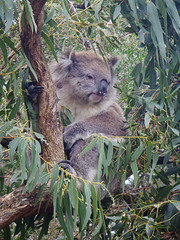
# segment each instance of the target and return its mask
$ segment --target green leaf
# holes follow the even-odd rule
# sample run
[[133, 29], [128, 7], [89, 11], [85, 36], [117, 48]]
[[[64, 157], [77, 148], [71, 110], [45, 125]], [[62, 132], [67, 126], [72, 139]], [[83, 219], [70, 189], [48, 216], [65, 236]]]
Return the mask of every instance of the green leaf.
[[98, 182], [102, 174], [102, 167], [104, 155], [104, 143], [103, 138], [101, 142], [100, 140], [98, 143], [99, 151], [99, 155], [98, 170], [97, 176], [97, 180]]
[[33, 11], [30, 3], [29, 0], [22, 0], [24, 5], [27, 18], [29, 24], [33, 33], [33, 31], [37, 32], [37, 27], [34, 17]]
[[1, 125], [0, 132], [0, 136], [1, 138], [7, 135], [10, 130], [14, 128], [13, 127], [15, 123], [15, 121], [13, 120], [11, 121], [9, 121], [2, 126]]
[[98, 210], [97, 206], [98, 208], [97, 203], [97, 197], [95, 188], [91, 183], [91, 195], [93, 203], [92, 206], [93, 204], [93, 228], [95, 226], [96, 220]]
[[57, 62], [58, 62], [58, 60], [54, 46], [51, 40], [48, 35], [47, 36], [43, 30], [41, 33], [41, 35], [44, 39], [50, 48], [54, 57]]
[[14, 118], [18, 111], [20, 107], [21, 100], [19, 96], [16, 101], [16, 103], [13, 108], [12, 111], [11, 111], [9, 116], [9, 120], [12, 120]]
[[150, 174], [149, 182], [152, 183], [152, 178], [154, 171], [155, 167], [156, 167], [159, 156], [159, 155], [157, 152], [153, 154], [153, 162]]
[[76, 222], [76, 220], [78, 212], [78, 192], [76, 183], [76, 179], [75, 178], [71, 178], [71, 180], [69, 184], [69, 198], [72, 205], [74, 209], [74, 222]]
[[55, 182], [57, 179], [59, 175], [59, 168], [58, 164], [54, 164], [52, 174], [51, 182], [50, 186], [49, 191], [51, 191], [55, 183]]
[[137, 8], [135, 4], [135, 1], [133, 0], [128, 0], [130, 6], [132, 10], [132, 14], [134, 18], [136, 21], [136, 22], [141, 29], [142, 29], [144, 33], [147, 33], [147, 31], [143, 26], [142, 24], [141, 26], [139, 19], [138, 20]]
[[22, 182], [27, 179], [26, 166], [26, 161], [27, 161], [29, 160], [25, 157], [27, 157], [27, 153], [29, 141], [28, 139], [22, 138], [22, 141], [19, 142], [18, 147], [18, 151], [20, 159], [20, 167], [22, 172], [21, 176]]
[[2, 146], [0, 144], [0, 160], [1, 160], [3, 155], [2, 150]]
[[106, 161], [103, 162], [104, 167], [105, 166], [109, 166], [111, 164], [113, 156], [113, 146], [111, 142], [109, 140], [108, 147], [107, 157]]
[[59, 183], [58, 181], [55, 185], [54, 189], [53, 198], [53, 215], [54, 221], [55, 221], [57, 209], [57, 205], [58, 191], [58, 187]]
[[41, 231], [39, 235], [38, 240], [41, 240], [43, 236], [43, 235], [47, 235], [48, 233], [49, 224], [52, 218], [52, 215], [48, 213], [45, 213], [45, 214], [42, 227]]
[[180, 135], [179, 131], [176, 129], [170, 126], [169, 126], [175, 135], [176, 134], [178, 137]]
[[167, 6], [167, 12], [169, 13], [169, 17], [170, 16], [174, 27], [177, 33], [180, 34], [180, 19], [178, 11], [176, 6], [173, 0], [164, 0]]
[[51, 19], [53, 19], [55, 11], [54, 10], [53, 8], [46, 18], [44, 22], [44, 24], [48, 23]]
[[132, 155], [131, 157], [131, 161], [135, 161], [136, 160], [140, 157], [144, 150], [144, 147], [142, 142], [141, 141], [140, 145]]
[[80, 157], [87, 153], [89, 151], [95, 146], [98, 140], [98, 137], [94, 138], [93, 139], [90, 143], [91, 144], [87, 144], [89, 145], [80, 153]]
[[35, 164], [32, 164], [32, 167], [30, 175], [26, 184], [27, 185], [29, 185], [35, 177], [37, 169], [37, 164], [33, 163]]
[[3, 40], [0, 38], [0, 46], [4, 59], [6, 66], [8, 61], [8, 56], [6, 46]]
[[72, 211], [71, 206], [69, 201], [69, 197], [66, 190], [64, 197], [64, 202], [65, 214], [66, 222], [69, 233], [71, 237], [71, 239], [73, 239], [74, 225], [73, 219], [72, 216]]
[[160, 190], [155, 199], [155, 202], [161, 201], [162, 200], [167, 197], [168, 197], [169, 194], [171, 190], [174, 186], [169, 185], [165, 187], [161, 190]]
[[96, 236], [100, 231], [101, 228], [103, 224], [103, 212], [102, 208], [100, 208], [99, 213], [99, 221], [97, 226], [95, 230], [92, 234], [92, 236]]
[[5, 12], [5, 28], [4, 32], [6, 33], [10, 28], [12, 24], [13, 20], [13, 2], [14, 1], [10, 0], [5, 2], [7, 9]]
[[3, 37], [4, 40], [9, 47], [17, 53], [18, 53], [17, 49], [15, 48], [14, 44], [9, 37], [6, 36], [8, 35], [4, 34]]
[[21, 137], [17, 137], [11, 141], [9, 145], [10, 151], [9, 152], [9, 156], [11, 164], [14, 166], [14, 157], [13, 159], [16, 150], [20, 142], [21, 140], [22, 142], [22, 138]]
[[155, 170], [154, 171], [159, 178], [160, 178], [163, 183], [167, 185], [171, 183], [170, 182], [165, 172], [161, 171], [163, 172], [160, 172], [160, 173]]
[[146, 151], [147, 160], [144, 172], [146, 172], [147, 171], [149, 167], [151, 162], [152, 150], [151, 144], [148, 144]]
[[180, 37], [176, 44], [176, 50], [179, 62], [180, 62]]
[[68, 4], [67, 0], [61, 0], [62, 4], [63, 12], [67, 21], [68, 21], [69, 17], [70, 19], [71, 14], [69, 10]]
[[95, 11], [95, 18], [97, 21], [98, 17], [98, 14], [103, 2], [103, 0], [100, 0], [97, 5], [94, 6], [96, 6]]
[[50, 177], [51, 176], [47, 173], [45, 172], [40, 176], [39, 181], [39, 183], [42, 185], [48, 182], [48, 181]]
[[38, 78], [33, 68], [32, 68], [31, 64], [23, 51], [22, 50], [22, 54], [25, 59], [27, 64], [31, 71], [37, 81], [38, 81]]
[[35, 160], [38, 166], [40, 167], [41, 163], [40, 157], [41, 149], [41, 145], [39, 141], [37, 140], [36, 139], [34, 144], [35, 146]]
[[117, 20], [115, 19], [120, 15], [121, 11], [121, 5], [119, 4], [115, 7], [113, 15], [113, 20]]
[[39, 181], [40, 175], [41, 177], [43, 170], [44, 172], [45, 166], [45, 164], [41, 165], [41, 166], [37, 171], [35, 177], [35, 179], [33, 180], [31, 185], [29, 189], [29, 192], [32, 192], [37, 185]]
[[163, 36], [163, 32], [160, 21], [158, 13], [157, 8], [153, 2], [151, 0], [148, 4], [147, 8], [147, 12], [148, 18], [151, 23], [151, 26], [154, 32], [156, 39], [157, 40], [160, 52], [163, 59], [166, 60], [166, 52], [164, 40]]
[[59, 201], [57, 201], [57, 217], [59, 221], [59, 223], [60, 223], [62, 228], [64, 232], [67, 236], [69, 240], [74, 239], [70, 236], [72, 235], [70, 234], [66, 224], [64, 220], [63, 213], [62, 209], [59, 204]]
[[174, 201], [176, 200], [172, 201], [172, 204], [176, 207], [179, 212], [180, 212], [180, 201]]
[[138, 177], [138, 170], [136, 161], [131, 161], [130, 164], [133, 174], [134, 178], [134, 187], [137, 187]]
[[91, 192], [89, 186], [90, 185], [85, 182], [84, 185], [84, 189], [86, 201], [86, 212], [84, 220], [82, 227], [82, 230], [84, 230], [90, 218], [91, 214]]

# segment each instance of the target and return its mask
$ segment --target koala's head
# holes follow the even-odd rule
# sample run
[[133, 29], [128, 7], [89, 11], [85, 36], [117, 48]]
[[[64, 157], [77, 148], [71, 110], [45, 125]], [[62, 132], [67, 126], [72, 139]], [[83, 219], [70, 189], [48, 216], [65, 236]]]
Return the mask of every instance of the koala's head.
[[60, 58], [59, 63], [54, 63], [51, 67], [52, 78], [53, 78], [56, 88], [57, 94], [60, 99], [65, 105], [67, 107], [71, 110], [71, 105], [78, 105], [84, 107], [101, 105], [105, 102], [113, 98], [115, 94], [113, 86], [114, 82], [113, 71], [113, 66], [117, 63], [118, 59], [116, 57], [112, 57], [105, 63], [104, 59], [100, 56], [95, 54], [94, 52], [86, 51], [80, 52], [73, 52], [70, 57], [70, 53], [66, 53], [63, 57]]

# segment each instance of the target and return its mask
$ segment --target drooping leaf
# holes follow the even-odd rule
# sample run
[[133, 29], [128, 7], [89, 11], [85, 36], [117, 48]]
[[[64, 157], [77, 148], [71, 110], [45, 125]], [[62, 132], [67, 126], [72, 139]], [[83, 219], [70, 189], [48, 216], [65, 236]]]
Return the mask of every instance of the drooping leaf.
[[93, 203], [93, 228], [95, 226], [96, 220], [98, 210], [97, 206], [98, 208], [97, 203], [97, 197], [95, 188], [92, 184], [91, 187], [91, 195]]
[[70, 233], [69, 232], [67, 225], [64, 220], [62, 208], [59, 206], [58, 201], [57, 202], [57, 217], [59, 221], [59, 223], [60, 223], [62, 228], [68, 239], [73, 240], [73, 239]]
[[0, 46], [4, 59], [6, 65], [7, 65], [8, 59], [8, 55], [7, 51], [6, 46], [3, 40], [0, 38]]
[[3, 38], [4, 40], [7, 45], [13, 50], [17, 53], [18, 53], [17, 49], [15, 48], [14, 44], [9, 37], [5, 34], [4, 33]]
[[98, 17], [98, 14], [103, 2], [103, 0], [99, 0], [99, 1], [96, 6], [95, 11], [95, 18], [97, 21]]
[[70, 201], [74, 209], [74, 222], [76, 222], [76, 220], [78, 213], [78, 192], [76, 183], [76, 179], [75, 178], [71, 178], [71, 180], [69, 184], [69, 193], [68, 191]]
[[82, 229], [83, 231], [86, 226], [90, 218], [91, 214], [91, 192], [89, 186], [89, 184], [85, 183], [84, 184], [84, 189], [86, 200], [86, 213], [82, 227]]
[[152, 183], [152, 178], [154, 171], [155, 168], [157, 164], [159, 155], [156, 151], [153, 155], [153, 162], [150, 174], [149, 182]]
[[173, 0], [164, 0], [167, 6], [167, 12], [169, 13], [169, 17], [170, 16], [174, 27], [177, 33], [180, 34], [180, 19], [178, 11]]
[[93, 148], [96, 144], [98, 140], [98, 137], [94, 138], [90, 143], [91, 144], [87, 144], [89, 145], [80, 153], [80, 156], [82, 156], [92, 149], [93, 149]]
[[37, 27], [34, 17], [33, 11], [30, 3], [29, 0], [22, 0], [24, 5], [27, 18], [29, 24], [33, 33], [33, 31], [37, 32]]
[[160, 21], [157, 8], [153, 2], [151, 0], [148, 4], [147, 9], [148, 18], [151, 23], [151, 26], [154, 32], [156, 39], [157, 43], [158, 41], [158, 46], [162, 57], [165, 61], [166, 59], [166, 52], [164, 40], [163, 36], [163, 32]]
[[54, 186], [55, 182], [57, 179], [59, 175], [59, 168], [58, 164], [54, 164], [52, 174], [51, 182], [49, 190], [52, 191], [52, 189]]
[[19, 110], [21, 101], [20, 97], [18, 97], [14, 106], [11, 112], [10, 111], [9, 120], [12, 120], [14, 118], [18, 111]]
[[121, 9], [121, 5], [119, 4], [115, 7], [113, 15], [113, 20], [117, 20], [115, 19], [120, 15]]
[[51, 40], [47, 34], [43, 31], [42, 30], [41, 35], [44, 39], [50, 48], [54, 57], [57, 62], [58, 62], [57, 55], [53, 44]]

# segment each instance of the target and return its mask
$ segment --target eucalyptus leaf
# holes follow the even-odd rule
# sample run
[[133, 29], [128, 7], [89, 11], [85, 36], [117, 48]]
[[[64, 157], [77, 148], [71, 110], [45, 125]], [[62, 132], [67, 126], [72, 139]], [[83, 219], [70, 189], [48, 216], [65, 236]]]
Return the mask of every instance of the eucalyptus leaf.
[[90, 218], [91, 214], [91, 197], [90, 199], [91, 195], [91, 192], [88, 184], [86, 183], [85, 182], [84, 186], [86, 201], [86, 212], [84, 220], [82, 227], [82, 229], [83, 231], [86, 226]]
[[6, 65], [7, 65], [8, 59], [8, 55], [6, 46], [3, 40], [0, 38], [0, 47], [3, 54], [4, 60]]
[[151, 0], [148, 4], [147, 9], [148, 18], [151, 23], [151, 25], [155, 35], [161, 55], [164, 60], [166, 60], [166, 52], [164, 40], [163, 36], [163, 32], [159, 18], [158, 13], [157, 7], [155, 5]]

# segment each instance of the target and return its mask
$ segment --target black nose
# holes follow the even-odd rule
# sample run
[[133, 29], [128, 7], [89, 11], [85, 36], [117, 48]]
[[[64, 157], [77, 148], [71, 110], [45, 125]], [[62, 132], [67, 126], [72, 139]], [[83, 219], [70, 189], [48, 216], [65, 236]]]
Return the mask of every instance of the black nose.
[[106, 79], [102, 79], [100, 83], [99, 89], [98, 90], [98, 94], [102, 96], [106, 94], [107, 92], [107, 90], [108, 84]]

